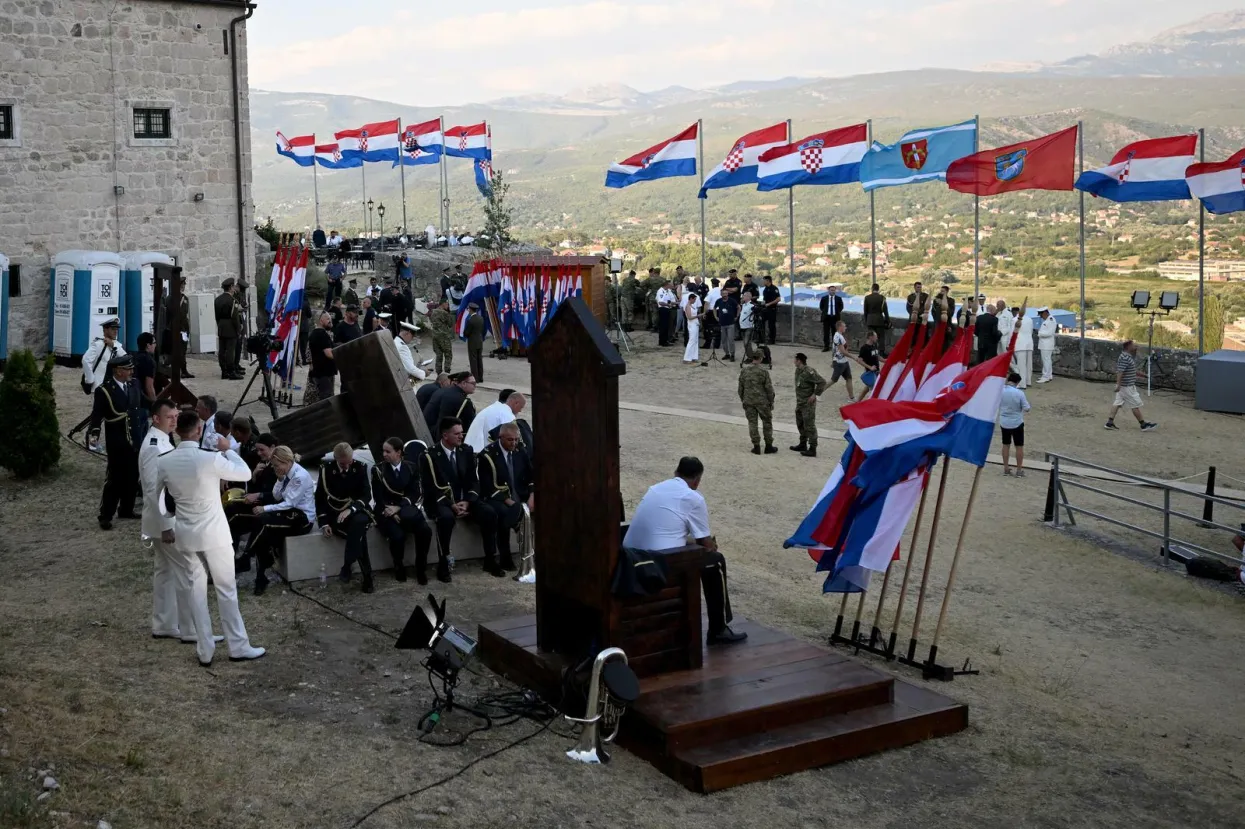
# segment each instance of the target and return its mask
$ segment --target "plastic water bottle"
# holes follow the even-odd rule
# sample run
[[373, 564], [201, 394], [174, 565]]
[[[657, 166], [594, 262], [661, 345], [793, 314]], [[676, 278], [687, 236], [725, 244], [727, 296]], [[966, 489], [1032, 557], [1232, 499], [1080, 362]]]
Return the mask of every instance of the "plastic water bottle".
[[320, 566], [319, 576], [319, 580], [320, 588], [325, 589], [327, 585], [327, 574], [325, 565], [322, 563]]

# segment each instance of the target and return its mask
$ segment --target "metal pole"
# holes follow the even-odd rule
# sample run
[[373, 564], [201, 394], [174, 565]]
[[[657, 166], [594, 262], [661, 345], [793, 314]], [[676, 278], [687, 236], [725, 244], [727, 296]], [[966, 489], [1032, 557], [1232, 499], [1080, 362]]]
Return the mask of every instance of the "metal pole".
[[366, 235], [367, 231], [367, 204], [366, 181], [366, 162], [363, 162], [360, 167], [362, 178], [363, 194], [362, 205], [362, 224], [360, 236]]
[[[796, 340], [796, 320], [794, 294], [795, 257], [794, 214], [794, 186], [788, 188], [789, 204], [789, 243], [788, 247], [789, 259], [789, 289], [791, 342], [794, 346]], [[788, 142], [792, 142], [792, 121], [788, 118], [787, 125]]]
[[[1079, 210], [1080, 218], [1079, 241], [1080, 297], [1079, 318], [1080, 376], [1084, 380], [1086, 371], [1086, 324], [1085, 320], [1086, 306], [1086, 266], [1085, 243], [1085, 191], [1079, 190]], [[1084, 170], [1084, 155], [1083, 122], [1078, 120], [1078, 177]]]
[[314, 147], [315, 148], [313, 133], [313, 153], [312, 160], [314, 197], [315, 199], [315, 219], [317, 229], [321, 228], [320, 211], [320, 206], [318, 194], [318, 172], [317, 167], [319, 166], [315, 159]]
[[[979, 276], [980, 246], [980, 196], [974, 195], [974, 202], [974, 299], [980, 295]], [[980, 116], [975, 114], [974, 147], [974, 153], [978, 152], [980, 147]]]
[[[1205, 353], [1204, 330], [1204, 298], [1205, 294], [1204, 275], [1205, 251], [1205, 220], [1206, 212], [1204, 204], [1199, 199], [1199, 229], [1198, 233], [1199, 255], [1199, 270], [1198, 281], [1199, 285], [1198, 304], [1198, 352], [1200, 357]], [[1200, 161], [1205, 163], [1205, 129], [1199, 129], [1199, 145]]]
[[401, 119], [398, 120], [399, 148], [399, 164], [401, 183], [402, 207], [402, 229], [405, 234], [407, 231], [407, 218], [406, 205], [405, 182], [405, 164], [404, 147], [401, 139], [402, 135]]
[[1059, 458], [1055, 457], [1052, 462], [1053, 484], [1053, 526], [1058, 527], [1060, 523], [1060, 511], [1059, 495], [1060, 491], [1059, 464]]
[[[871, 262], [871, 283], [877, 283], [876, 242], [876, 223], [875, 200], [875, 190], [869, 190], [870, 210], [870, 240]], [[867, 127], [867, 145], [871, 148], [873, 143], [872, 128], [872, 120], [868, 119], [866, 123]]]
[[1165, 487], [1164, 492], [1163, 527], [1162, 561], [1165, 566], [1169, 564], [1170, 558], [1170, 547], [1171, 491], [1170, 487]]
[[[707, 267], [706, 204], [707, 199], [699, 199], [700, 205], [701, 251], [701, 274], [702, 280], [708, 280]], [[702, 188], [705, 180], [703, 137], [703, 120], [698, 120], [697, 125], [698, 147], [698, 167]]]
[[[446, 156], [445, 152], [446, 148], [444, 132], [444, 120], [443, 116], [438, 119], [442, 142], [442, 150], [439, 162], [439, 179], [440, 191], [439, 214], [438, 222], [443, 232], [447, 230], [447, 209], [445, 163]], [[430, 247], [435, 245], [435, 240], [431, 241]]]

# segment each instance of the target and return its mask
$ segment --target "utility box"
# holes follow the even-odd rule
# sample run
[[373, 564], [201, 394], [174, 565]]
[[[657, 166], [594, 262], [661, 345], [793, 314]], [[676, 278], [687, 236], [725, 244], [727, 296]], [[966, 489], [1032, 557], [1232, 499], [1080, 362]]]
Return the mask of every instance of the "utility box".
[[[123, 254], [124, 268], [121, 274], [121, 339], [127, 352], [136, 352], [138, 335], [144, 331], [154, 333], [154, 302], [153, 281], [155, 264], [174, 265], [174, 259], [165, 253], [152, 251], [138, 251]], [[168, 286], [164, 288], [167, 296]]]
[[1245, 414], [1245, 352], [1220, 350], [1203, 356], [1197, 360], [1195, 388], [1195, 407], [1200, 410], [1226, 413]]
[[188, 295], [190, 339], [187, 350], [192, 353], [214, 353], [217, 349], [217, 331], [214, 306], [215, 296], [203, 294]]
[[8, 329], [10, 301], [10, 269], [9, 258], [0, 252], [0, 361], [7, 361], [8, 351]]
[[57, 357], [73, 360], [85, 354], [94, 337], [101, 336], [101, 323], [112, 317], [120, 317], [121, 270], [124, 262], [118, 254], [105, 251], [68, 250], [54, 256], [51, 272], [49, 348]]

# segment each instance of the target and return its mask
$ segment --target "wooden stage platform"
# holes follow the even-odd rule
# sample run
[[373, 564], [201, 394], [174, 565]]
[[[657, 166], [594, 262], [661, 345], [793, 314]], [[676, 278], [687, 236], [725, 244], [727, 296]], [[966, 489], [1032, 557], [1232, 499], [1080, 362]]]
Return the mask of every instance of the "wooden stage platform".
[[[645, 759], [692, 790], [706, 793], [815, 768], [957, 732], [967, 727], [967, 707], [928, 689], [899, 680], [836, 650], [803, 642], [775, 630], [737, 618], [731, 626], [750, 635], [746, 643], [705, 649], [703, 667], [641, 678], [641, 697], [626, 711], [617, 744]], [[479, 656], [489, 668], [557, 702], [566, 658], [537, 650], [536, 616], [530, 615], [483, 624], [479, 630]]]

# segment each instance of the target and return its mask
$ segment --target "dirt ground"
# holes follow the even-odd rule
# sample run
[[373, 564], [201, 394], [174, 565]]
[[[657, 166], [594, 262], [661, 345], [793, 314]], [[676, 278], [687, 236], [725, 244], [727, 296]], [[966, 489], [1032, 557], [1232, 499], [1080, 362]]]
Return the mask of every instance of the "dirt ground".
[[[1207, 587], [1158, 566], [1150, 543], [1085, 519], [1073, 535], [1041, 524], [1046, 476], [1011, 479], [984, 468], [940, 652], [947, 660], [971, 659], [983, 672], [937, 688], [970, 706], [970, 728], [948, 739], [704, 797], [692, 794], [623, 750], [608, 767], [583, 767], [562, 757], [572, 742], [564, 722], [428, 791], [385, 807], [361, 824], [366, 827], [832, 827], [1216, 827], [1245, 826], [1242, 745], [1235, 726], [1245, 715], [1245, 607], [1236, 593]], [[149, 639], [150, 561], [133, 522], [103, 534], [94, 522], [103, 464], [66, 444], [60, 471], [31, 485], [0, 476], [0, 708], [0, 826], [207, 827], [349, 827], [377, 804], [435, 781], [539, 728], [528, 721], [476, 735], [459, 748], [418, 744], [416, 724], [431, 698], [416, 656], [393, 650], [391, 641], [280, 588], [241, 601], [251, 640], [271, 650], [259, 663], [198, 668], [191, 647]], [[669, 476], [679, 455], [698, 454], [708, 466], [703, 486], [714, 528], [730, 563], [734, 612], [811, 641], [825, 641], [840, 600], [824, 596], [806, 552], [781, 549], [842, 451], [836, 387], [819, 409], [823, 456], [811, 461], [786, 450], [792, 436], [780, 433], [778, 456], [752, 456], [744, 427], [682, 416], [622, 411], [622, 487], [629, 512], [651, 483]], [[1110, 387], [1061, 379], [1030, 392], [1029, 457], [1049, 451], [1159, 477], [1191, 477], [1215, 463], [1222, 474], [1245, 480], [1241, 419], [1198, 412], [1187, 397], [1163, 393], [1147, 400], [1147, 416], [1162, 425], [1155, 433], [1102, 430]], [[738, 416], [734, 365], [688, 368], [640, 335], [620, 388], [623, 401]], [[487, 576], [468, 562], [444, 591], [453, 621], [464, 626], [533, 610], [532, 588]], [[335, 584], [303, 588], [352, 617], [396, 633], [422, 594], [413, 581], [400, 585], [385, 575], [372, 596]], [[956, 463], [950, 476], [921, 638], [931, 634], [974, 470]], [[791, 347], [774, 350], [778, 421], [793, 423]], [[74, 371], [57, 370], [62, 433], [86, 413]], [[210, 379], [214, 364], [203, 360], [190, 387], [233, 404], [242, 384]], [[527, 385], [526, 362], [488, 360], [486, 383]], [[481, 667], [460, 692], [467, 698], [509, 689]], [[50, 770], [61, 788], [39, 803], [40, 770]], [[1206, 540], [1228, 550], [1227, 537], [1207, 533]], [[451, 717], [450, 730], [475, 724]], [[493, 395], [480, 388], [478, 407]], [[829, 370], [818, 351], [812, 364]]]

